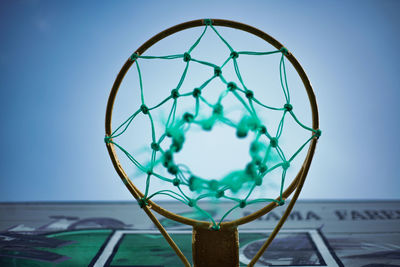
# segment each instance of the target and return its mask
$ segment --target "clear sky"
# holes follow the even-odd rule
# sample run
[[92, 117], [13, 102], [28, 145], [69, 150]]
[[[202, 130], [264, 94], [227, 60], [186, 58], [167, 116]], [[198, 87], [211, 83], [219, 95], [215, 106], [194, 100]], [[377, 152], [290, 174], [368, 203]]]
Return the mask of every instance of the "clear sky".
[[0, 201], [85, 200], [127, 200], [131, 198], [114, 170], [103, 142], [106, 101], [116, 75], [129, 55], [150, 37], [166, 28], [185, 21], [202, 18], [221, 18], [239, 21], [259, 28], [273, 36], [291, 49], [306, 71], [315, 89], [320, 111], [320, 123], [323, 133], [302, 195], [302, 199], [400, 199], [400, 172], [398, 167], [400, 145], [398, 137], [400, 128], [398, 102], [400, 98], [399, 53], [400, 2], [384, 0], [368, 1], [166, 1], [53, 1], [25, 0], [25, 1], [0, 1], [0, 91], [0, 136], [2, 147], [0, 154]]

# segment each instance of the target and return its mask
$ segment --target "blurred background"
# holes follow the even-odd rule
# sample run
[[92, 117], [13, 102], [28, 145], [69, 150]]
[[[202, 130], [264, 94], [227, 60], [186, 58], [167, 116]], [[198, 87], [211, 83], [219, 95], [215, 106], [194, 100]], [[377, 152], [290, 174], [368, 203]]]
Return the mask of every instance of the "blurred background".
[[400, 125], [398, 103], [400, 96], [399, 55], [396, 51], [399, 46], [400, 2], [387, 0], [365, 1], [196, 1], [44, 1], [37, 0], [4, 1], [0, 1], [0, 50], [0, 119], [2, 148], [0, 154], [0, 201], [127, 200], [132, 199], [114, 170], [104, 144], [104, 120], [107, 98], [117, 73], [131, 53], [152, 36], [166, 28], [186, 21], [203, 18], [218, 18], [238, 21], [263, 30], [281, 42], [292, 51], [305, 70], [315, 90], [320, 114], [320, 126], [323, 131], [301, 198], [306, 199], [400, 199], [400, 170], [395, 166], [398, 162]]

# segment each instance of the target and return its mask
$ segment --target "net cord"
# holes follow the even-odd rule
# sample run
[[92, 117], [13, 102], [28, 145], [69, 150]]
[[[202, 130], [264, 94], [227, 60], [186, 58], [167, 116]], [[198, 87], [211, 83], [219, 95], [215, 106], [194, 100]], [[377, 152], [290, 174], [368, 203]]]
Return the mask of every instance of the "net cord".
[[[231, 52], [230, 57], [226, 60], [224, 64], [232, 58], [234, 65], [236, 74], [243, 88], [239, 88], [235, 84], [226, 82], [221, 73], [223, 69], [212, 63], [192, 59], [188, 51], [183, 54], [164, 56], [141, 56], [135, 53], [131, 56], [131, 60], [135, 62], [138, 73], [142, 105], [140, 111], [149, 117], [151, 124], [153, 150], [150, 169], [146, 170], [136, 159], [118, 144], [111, 140], [123, 134], [127, 129], [133, 119], [138, 114], [138, 110], [124, 122], [107, 138], [106, 142], [111, 142], [121, 150], [131, 161], [135, 165], [143, 172], [147, 172], [148, 176], [146, 180], [146, 188], [144, 196], [140, 201], [146, 203], [156, 195], [167, 195], [190, 206], [194, 206], [209, 218], [212, 222], [214, 228], [218, 228], [225, 217], [234, 210], [239, 207], [243, 208], [249, 204], [258, 203], [264, 201], [277, 203], [279, 205], [283, 205], [284, 201], [282, 197], [286, 170], [290, 163], [314, 136], [310, 138], [287, 160], [282, 150], [278, 144], [278, 141], [283, 131], [283, 126], [286, 113], [289, 112], [300, 125], [304, 129], [315, 132], [315, 131], [301, 123], [294, 115], [290, 101], [290, 97], [289, 88], [287, 82], [284, 55], [289, 52], [285, 47], [277, 51], [267, 52], [236, 52], [211, 24], [210, 26], [218, 36], [227, 46]], [[153, 172], [156, 156], [156, 151], [160, 150], [164, 157], [167, 152], [172, 151], [170, 158], [174, 150], [164, 151], [159, 147], [163, 138], [168, 135], [167, 130], [173, 125], [176, 120], [177, 97], [193, 95], [195, 91], [182, 95], [179, 94], [179, 90], [185, 78], [189, 65], [190, 60], [215, 68], [215, 74], [205, 83], [200, 88], [204, 90], [204, 85], [214, 78], [219, 77], [229, 88], [222, 92], [216, 104], [211, 104], [200, 95], [200, 99], [211, 108], [215, 109], [218, 105], [222, 107], [221, 102], [223, 98], [231, 92], [244, 106], [255, 121], [259, 122], [253, 103], [256, 99], [253, 92], [247, 88], [241, 76], [236, 59], [239, 54], [247, 54], [255, 56], [275, 54], [279, 52], [282, 53], [279, 66], [280, 80], [283, 91], [286, 101], [285, 107], [280, 109], [271, 107], [272, 110], [284, 110], [283, 115], [279, 124], [275, 137], [271, 137], [265, 126], [263, 134], [276, 144], [268, 147], [268, 151], [271, 147], [274, 147], [282, 162], [259, 174], [247, 195], [244, 199], [239, 199], [225, 196], [224, 191], [231, 188], [227, 185], [223, 189], [219, 189], [215, 194], [220, 195], [220, 197], [238, 202], [238, 204], [226, 212], [218, 224], [214, 220], [209, 214], [197, 206], [197, 201], [213, 194], [208, 193], [203, 194], [195, 199], [191, 199], [180, 189], [180, 184], [188, 185], [181, 181], [188, 181], [179, 168], [174, 162], [172, 166], [176, 169], [176, 179], [171, 179], [167, 178]], [[158, 107], [172, 98], [174, 101], [166, 125], [166, 134], [165, 132], [157, 143], [156, 141], [154, 123], [150, 112], [154, 107], [150, 109], [146, 106], [144, 98], [142, 76], [138, 61], [139, 58], [144, 59], [172, 59], [183, 58], [186, 63], [184, 71], [176, 88], [171, 91], [171, 95], [155, 106]], [[255, 188], [258, 181], [262, 180], [265, 175], [278, 167], [283, 167], [281, 182], [281, 187], [278, 200], [261, 198], [251, 201], [246, 201]], [[182, 195], [180, 195], [170, 190], [161, 190], [156, 192], [149, 196], [149, 187], [151, 174], [162, 180], [175, 184]], [[238, 130], [242, 126], [236, 125], [227, 118], [219, 116], [211, 121], [212, 124], [216, 120], [224, 122]], [[206, 25], [201, 35], [189, 49], [190, 52], [197, 46], [207, 30], [208, 25]], [[186, 113], [192, 117], [186, 130], [190, 127], [190, 123], [197, 123], [204, 126], [204, 121], [192, 121], [197, 117], [190, 114]], [[244, 100], [236, 91], [237, 90], [245, 93], [249, 106]], [[185, 123], [183, 119], [176, 124], [175, 128], [180, 127]], [[254, 142], [256, 143], [261, 134], [260, 132]], [[203, 180], [202, 182], [209, 185], [208, 181]], [[202, 188], [207, 189], [207, 186], [197, 186]], [[196, 105], [196, 115], [198, 112], [198, 105]], [[264, 161], [268, 159], [268, 154], [266, 154]], [[122, 131], [118, 131], [126, 124]], [[260, 103], [257, 99], [256, 103]]]
[[[310, 83], [303, 69], [290, 52], [285, 57], [290, 61], [297, 71], [302, 80], [308, 95], [312, 112], [312, 129], [315, 134], [312, 138], [307, 155], [302, 167], [294, 180], [282, 194], [283, 197], [289, 196], [296, 188], [300, 191], [311, 163], [315, 148], [320, 132], [318, 125], [318, 111], [314, 93]], [[278, 49], [283, 47], [279, 42], [263, 32], [251, 26], [232, 21], [213, 19], [215, 20], [197, 20], [184, 23], [174, 26], [155, 36], [141, 46], [136, 53], [139, 55], [155, 43], [169, 35], [185, 29], [206, 25], [208, 21], [212, 21], [215, 26], [222, 26], [234, 28], [249, 32], [265, 40]], [[187, 260], [176, 246], [163, 227], [154, 216], [149, 209], [150, 208], [170, 219], [186, 224], [200, 226], [200, 225], [207, 226], [209, 223], [186, 218], [168, 211], [150, 201], [150, 205], [144, 207], [153, 217], [158, 228], [163, 228], [159, 230], [171, 245], [181, 259], [185, 266], [189, 266]], [[106, 117], [106, 136], [112, 135], [111, 124], [112, 112], [115, 98], [119, 87], [126, 73], [132, 64], [132, 60], [127, 60], [117, 77], [111, 91], [107, 106]], [[143, 195], [132, 183], [122, 168], [116, 155], [114, 145], [110, 142], [105, 142], [114, 166], [117, 172], [134, 197], [139, 200]], [[246, 223], [259, 217], [265, 214], [276, 207], [276, 203], [271, 203], [258, 211], [234, 221], [223, 223], [220, 228], [231, 227], [236, 227], [241, 224]], [[295, 195], [287, 207], [292, 207], [299, 194]], [[291, 210], [286, 209], [283, 217], [287, 217]]]

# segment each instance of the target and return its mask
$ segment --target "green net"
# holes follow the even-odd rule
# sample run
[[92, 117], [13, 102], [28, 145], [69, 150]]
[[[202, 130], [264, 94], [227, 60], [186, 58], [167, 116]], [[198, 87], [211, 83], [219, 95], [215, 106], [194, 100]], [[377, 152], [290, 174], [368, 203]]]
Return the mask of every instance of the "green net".
[[[214, 229], [218, 229], [221, 222], [233, 211], [238, 208], [243, 208], [251, 204], [263, 202], [275, 202], [279, 205], [284, 205], [283, 193], [286, 173], [292, 161], [312, 139], [321, 135], [321, 131], [313, 129], [300, 122], [294, 113], [287, 81], [285, 63], [285, 56], [289, 51], [284, 47], [279, 50], [263, 52], [245, 51], [236, 51], [220, 34], [210, 21], [207, 22], [200, 36], [190, 48], [182, 54], [162, 56], [152, 56], [133, 54], [129, 59], [135, 63], [138, 72], [141, 100], [141, 105], [133, 114], [114, 130], [111, 135], [105, 137], [105, 142], [113, 144], [124, 153], [131, 162], [142, 172], [146, 174], [144, 197], [138, 200], [140, 207], [147, 205], [149, 200], [158, 195], [167, 196], [193, 208], [205, 215], [210, 220]], [[211, 131], [216, 123], [225, 125], [234, 129], [238, 138], [248, 138], [251, 131], [253, 137], [249, 148], [250, 160], [243, 170], [234, 170], [220, 179], [211, 179], [194, 174], [188, 166], [174, 162], [174, 156], [182, 150], [185, 142], [185, 137], [192, 125], [196, 125], [205, 131]], [[283, 107], [274, 107], [263, 104], [257, 98], [254, 92], [247, 88], [239, 70], [238, 57], [242, 55], [251, 56], [263, 56], [272, 54], [281, 54], [279, 66], [280, 84], [286, 102]], [[186, 64], [182, 75], [175, 89], [171, 90], [170, 95], [156, 105], [151, 107], [146, 105], [140, 65], [139, 61], [152, 59], [171, 60], [182, 59]], [[116, 140], [127, 131], [138, 114], [144, 114], [149, 119], [152, 131], [151, 141], [151, 157], [148, 164], [141, 163], [120, 144]], [[191, 53], [199, 43], [208, 29], [212, 30], [230, 51], [222, 65], [219, 65], [191, 57]], [[290, 157], [284, 153], [279, 141], [282, 134], [285, 118], [289, 114], [297, 124], [313, 134]], [[255, 188], [261, 185], [266, 175], [278, 168], [282, 169], [278, 198], [261, 198], [251, 199], [250, 197]], [[201, 64], [213, 69], [213, 75], [190, 92], [181, 94], [180, 90], [187, 74], [190, 64]], [[233, 201], [234, 205], [224, 213], [218, 222], [205, 210], [198, 205], [199, 201], [207, 198]], [[222, 102], [228, 95], [233, 95], [244, 109], [244, 114], [237, 122], [226, 116]], [[256, 111], [256, 105], [262, 108], [281, 113], [281, 118], [276, 132], [272, 133], [260, 118]], [[157, 138], [152, 111], [172, 101], [172, 107], [169, 112], [163, 133]], [[214, 79], [219, 79], [226, 87], [215, 101], [208, 100], [201, 94], [207, 89], [207, 85]], [[187, 98], [194, 98], [195, 102], [194, 108], [181, 116], [177, 115], [177, 106], [179, 101]], [[176, 190], [165, 189], [150, 193], [150, 186], [153, 179], [159, 179], [172, 184]], [[224, 68], [231, 60], [239, 83], [232, 82], [224, 77], [223, 72]], [[209, 116], [205, 118], [199, 117], [201, 104], [210, 110]], [[157, 165], [162, 165], [168, 175], [163, 175], [154, 170]], [[226, 192], [236, 193], [242, 190], [247, 190], [242, 199]], [[278, 156], [280, 161], [274, 162], [270, 160], [273, 150]], [[182, 187], [196, 193], [196, 197], [189, 196]]]

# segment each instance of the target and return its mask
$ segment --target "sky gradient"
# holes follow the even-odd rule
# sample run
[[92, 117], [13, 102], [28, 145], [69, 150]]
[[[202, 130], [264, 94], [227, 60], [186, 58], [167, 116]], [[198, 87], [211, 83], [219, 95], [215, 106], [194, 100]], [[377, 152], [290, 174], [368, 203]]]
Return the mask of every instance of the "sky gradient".
[[321, 128], [323, 133], [301, 197], [305, 199], [400, 199], [400, 171], [396, 166], [399, 160], [400, 143], [398, 138], [400, 128], [398, 104], [400, 97], [399, 54], [400, 38], [398, 33], [400, 2], [384, 0], [370, 1], [287, 1], [278, 4], [274, 1], [192, 1], [43, 1], [0, 1], [0, 91], [0, 114], [2, 149], [0, 153], [0, 201], [91, 200], [130, 200], [131, 196], [117, 177], [103, 142], [106, 101], [115, 77], [129, 55], [147, 39], [166, 28], [182, 22], [202, 18], [221, 18], [239, 21], [256, 27], [268, 33], [289, 47], [304, 68], [314, 88], [319, 106]]

